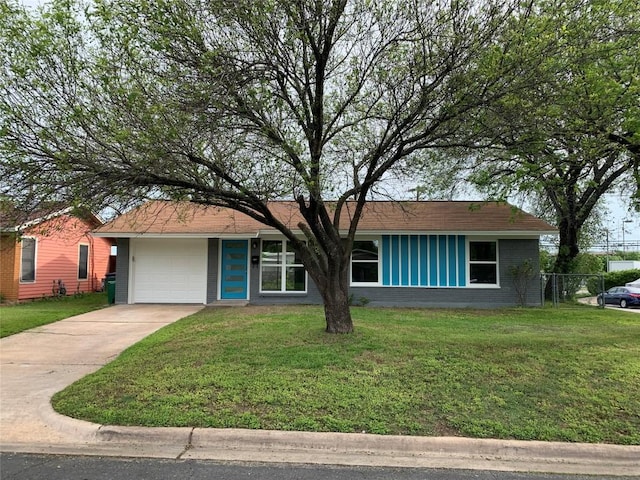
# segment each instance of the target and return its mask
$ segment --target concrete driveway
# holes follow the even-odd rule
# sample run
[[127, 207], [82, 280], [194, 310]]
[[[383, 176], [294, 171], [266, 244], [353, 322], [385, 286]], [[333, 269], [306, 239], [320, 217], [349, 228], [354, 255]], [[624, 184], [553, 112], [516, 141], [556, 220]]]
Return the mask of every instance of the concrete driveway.
[[76, 428], [82, 429], [87, 422], [73, 421], [54, 412], [50, 404], [51, 397], [57, 392], [112, 360], [123, 350], [162, 327], [200, 310], [203, 306], [185, 305], [118, 305], [80, 315], [4, 338], [0, 342], [0, 442], [5, 445], [29, 443], [60, 444], [78, 440]]

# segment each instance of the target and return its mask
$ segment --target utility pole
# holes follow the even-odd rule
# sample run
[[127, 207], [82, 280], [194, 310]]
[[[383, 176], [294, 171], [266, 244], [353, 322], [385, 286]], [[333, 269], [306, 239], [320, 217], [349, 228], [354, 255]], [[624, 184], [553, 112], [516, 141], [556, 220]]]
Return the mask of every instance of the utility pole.
[[606, 240], [606, 247], [605, 258], [606, 262], [605, 267], [605, 272], [609, 272], [609, 230], [605, 228]]
[[623, 254], [626, 253], [625, 233], [625, 223], [632, 223], [632, 220], [626, 219], [622, 221], [622, 244]]

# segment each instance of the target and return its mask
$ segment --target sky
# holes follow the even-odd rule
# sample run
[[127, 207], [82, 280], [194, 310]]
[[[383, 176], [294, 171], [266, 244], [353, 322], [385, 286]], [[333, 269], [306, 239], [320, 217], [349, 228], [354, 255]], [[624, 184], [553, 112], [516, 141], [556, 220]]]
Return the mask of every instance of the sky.
[[[628, 250], [640, 250], [640, 213], [634, 212], [629, 212], [630, 203], [629, 199], [618, 193], [610, 193], [605, 196], [605, 203], [608, 213], [605, 217], [604, 225], [604, 229], [608, 231], [609, 245], [611, 249], [616, 249], [615, 244], [622, 246], [623, 240]], [[47, 2], [44, 0], [20, 0], [21, 4], [31, 7], [37, 6]], [[603, 231], [603, 238], [602, 243], [605, 244], [606, 235]]]
[[610, 214], [606, 216], [605, 227], [609, 232], [609, 240], [610, 244], [614, 242], [622, 242], [623, 238], [623, 225], [624, 227], [624, 240], [627, 250], [640, 251], [640, 213], [636, 212], [629, 212], [630, 200], [618, 194], [606, 194], [606, 204], [610, 210]]

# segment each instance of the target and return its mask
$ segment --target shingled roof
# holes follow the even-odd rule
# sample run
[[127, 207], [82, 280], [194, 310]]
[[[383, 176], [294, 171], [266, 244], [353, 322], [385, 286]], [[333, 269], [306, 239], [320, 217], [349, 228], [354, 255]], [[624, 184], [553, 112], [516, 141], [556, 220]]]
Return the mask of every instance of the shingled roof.
[[[556, 229], [541, 219], [504, 203], [469, 201], [404, 201], [400, 202], [384, 201], [370, 201], [365, 206], [358, 228], [360, 234], [415, 232], [454, 233], [496, 233], [516, 235], [540, 235], [556, 233]], [[94, 231], [97, 236], [125, 237], [138, 236], [256, 236], [260, 234], [275, 233], [274, 229], [263, 224], [246, 215], [227, 208], [205, 206], [182, 202], [153, 201], [118, 217]], [[303, 220], [295, 202], [278, 201], [269, 203], [270, 210], [285, 224], [295, 231], [299, 230], [298, 224]], [[355, 204], [347, 203], [341, 215], [341, 228], [347, 230]]]
[[[0, 202], [0, 232], [21, 232], [37, 226], [46, 222], [49, 223], [66, 215], [71, 215], [87, 221], [92, 229], [105, 223], [98, 215], [86, 209], [72, 207], [54, 203], [46, 205], [39, 209], [30, 211], [23, 211], [15, 208], [7, 202]], [[46, 231], [56, 231], [55, 227], [48, 226]]]

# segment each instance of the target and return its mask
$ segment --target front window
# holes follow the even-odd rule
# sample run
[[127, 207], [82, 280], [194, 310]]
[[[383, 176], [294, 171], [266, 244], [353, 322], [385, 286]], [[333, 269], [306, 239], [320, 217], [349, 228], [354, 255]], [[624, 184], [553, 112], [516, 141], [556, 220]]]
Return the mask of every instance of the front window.
[[24, 237], [21, 241], [21, 271], [20, 282], [35, 282], [35, 271], [36, 239]]
[[379, 240], [361, 240], [359, 241], [354, 241], [351, 258], [351, 283], [379, 283]]
[[79, 245], [79, 249], [78, 272], [78, 280], [84, 280], [88, 279], [88, 268], [89, 246], [87, 245]]
[[497, 268], [497, 242], [493, 241], [471, 241], [469, 244], [469, 262], [470, 284], [475, 285], [495, 285], [498, 283]]
[[288, 241], [276, 240], [263, 240], [261, 251], [261, 291], [266, 292], [306, 292], [306, 273], [300, 257], [293, 249]]

